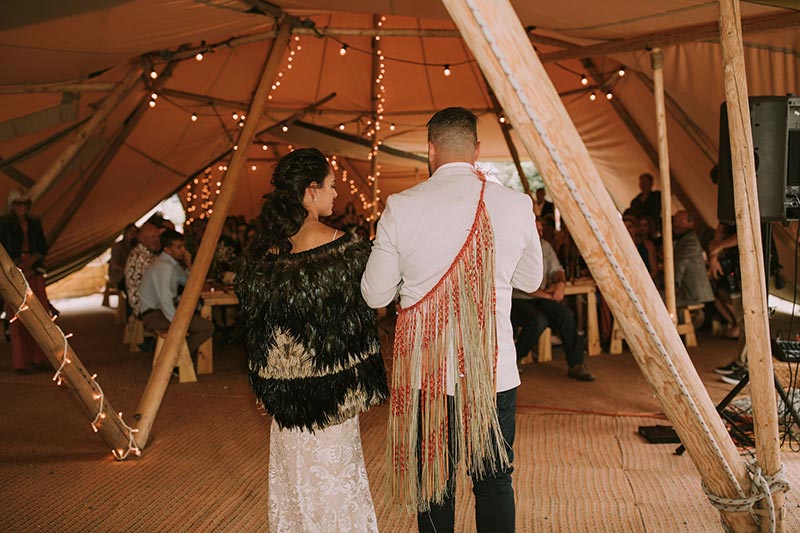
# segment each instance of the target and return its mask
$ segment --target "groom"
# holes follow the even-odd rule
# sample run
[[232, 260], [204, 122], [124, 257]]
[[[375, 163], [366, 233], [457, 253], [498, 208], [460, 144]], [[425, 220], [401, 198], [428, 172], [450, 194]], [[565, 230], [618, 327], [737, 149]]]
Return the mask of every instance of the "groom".
[[463, 459], [472, 478], [478, 533], [515, 531], [515, 505], [511, 479], [515, 428], [516, 387], [520, 384], [510, 316], [512, 287], [532, 293], [542, 282], [542, 254], [530, 197], [486, 180], [474, 166], [479, 154], [476, 115], [458, 106], [437, 112], [428, 123], [428, 158], [431, 177], [419, 185], [388, 198], [361, 285], [362, 293], [369, 306], [376, 308], [389, 304], [400, 293], [400, 308], [396, 333], [389, 428], [393, 496], [418, 513], [419, 532], [452, 532], [454, 528], [455, 472], [459, 460]]

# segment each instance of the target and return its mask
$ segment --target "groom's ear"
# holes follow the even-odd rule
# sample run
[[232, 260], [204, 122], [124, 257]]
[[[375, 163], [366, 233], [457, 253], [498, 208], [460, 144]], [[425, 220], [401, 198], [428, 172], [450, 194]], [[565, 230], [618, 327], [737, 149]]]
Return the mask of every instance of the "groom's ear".
[[480, 157], [480, 149], [481, 145], [480, 141], [477, 141], [475, 151], [475, 156], [474, 161], [478, 161]]

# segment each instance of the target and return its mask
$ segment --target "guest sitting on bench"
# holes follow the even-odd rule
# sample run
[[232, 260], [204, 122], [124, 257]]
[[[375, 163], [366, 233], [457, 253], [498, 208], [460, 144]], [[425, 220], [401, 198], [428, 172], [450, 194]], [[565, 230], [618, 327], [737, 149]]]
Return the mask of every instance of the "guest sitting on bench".
[[[188, 272], [191, 267], [191, 256], [185, 248], [183, 235], [173, 230], [166, 229], [161, 235], [160, 240], [162, 252], [151, 266], [144, 272], [139, 293], [142, 323], [147, 330], [154, 331], [165, 330], [169, 328], [175, 314], [179, 291], [179, 286], [185, 285], [188, 277]], [[188, 329], [187, 344], [190, 353], [194, 354], [199, 346], [213, 335], [213, 324], [195, 312]]]

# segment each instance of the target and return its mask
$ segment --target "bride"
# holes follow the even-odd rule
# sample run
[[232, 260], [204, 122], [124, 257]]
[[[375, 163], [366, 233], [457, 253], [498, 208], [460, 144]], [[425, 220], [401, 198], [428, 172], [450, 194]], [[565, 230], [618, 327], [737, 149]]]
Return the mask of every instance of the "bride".
[[361, 298], [359, 285], [370, 251], [369, 243], [325, 225], [318, 218], [331, 215], [336, 196], [334, 175], [324, 155], [314, 148], [296, 150], [282, 158], [276, 166], [272, 180], [274, 191], [266, 196], [260, 217], [261, 229], [246, 254], [236, 277], [236, 292], [241, 304], [241, 322], [246, 336], [250, 384], [272, 420], [270, 434], [269, 473], [269, 525], [272, 532], [329, 531], [378, 531], [361, 445], [358, 414], [386, 400], [388, 388], [379, 344], [375, 314]]

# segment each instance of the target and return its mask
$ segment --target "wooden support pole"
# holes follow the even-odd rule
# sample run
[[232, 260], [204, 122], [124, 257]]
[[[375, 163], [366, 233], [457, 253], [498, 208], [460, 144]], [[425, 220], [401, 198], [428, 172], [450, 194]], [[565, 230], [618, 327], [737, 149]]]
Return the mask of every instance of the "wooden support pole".
[[[544, 68], [532, 49], [512, 7], [508, 0], [442, 0], [461, 32], [521, 140], [540, 171], [598, 285], [621, 324], [639, 366], [676, 430], [711, 493], [730, 498], [740, 497], [750, 488], [745, 467], [698, 375], [649, 275], [640, 259], [591, 158]], [[756, 523], [752, 514], [724, 512], [723, 520], [737, 531], [754, 531]]]
[[[88, 197], [95, 185], [103, 175], [122, 146], [138, 124], [141, 119], [149, 109], [149, 92], [143, 95], [135, 108], [128, 116], [103, 153], [94, 165], [67, 207], [53, 226], [48, 235], [48, 242], [52, 245], [63, 232]], [[165, 67], [153, 85], [153, 90], [158, 91], [169, 79], [178, 63], [172, 62]]]
[[[612, 107], [650, 160], [653, 165], [659, 167], [659, 160], [658, 151], [648, 139], [645, 133], [622, 102], [618, 96], [614, 96], [609, 102]], [[696, 219], [701, 220], [702, 218], [698, 210], [691, 199], [684, 191], [673, 175], [670, 174], [671, 192], [680, 200], [684, 207], [694, 215]], [[587, 71], [599, 86], [606, 87], [602, 75], [590, 59], [584, 59], [582, 62]]]
[[[8, 306], [17, 309], [22, 309], [17, 316], [55, 368], [60, 370], [59, 376], [73, 393], [84, 408], [95, 429], [110, 447], [116, 458], [123, 459], [129, 452], [137, 450], [131, 427], [127, 426], [106, 397], [93, 377], [80, 361], [61, 330], [51, 319], [47, 311], [36, 297], [28, 288], [24, 277], [4, 248], [0, 245], [0, 295]], [[67, 361], [62, 366], [65, 356]]]
[[42, 93], [77, 92], [107, 92], [115, 90], [120, 85], [115, 83], [91, 82], [75, 82], [71, 83], [47, 84], [31, 84], [9, 85], [0, 86], [0, 94], [19, 94]]
[[[91, 117], [87, 117], [63, 129], [47, 138], [12, 155], [7, 158], [0, 160], [0, 171], [2, 171], [7, 167], [31, 157], [42, 150], [46, 148], [66, 135], [85, 124]], [[26, 187], [32, 186], [33, 182]]]
[[671, 203], [671, 187], [667, 129], [664, 96], [663, 61], [663, 54], [660, 48], [656, 48], [651, 51], [651, 64], [654, 74], [654, 91], [655, 109], [658, 137], [658, 151], [662, 212], [662, 236], [665, 300], [667, 309], [673, 323], [677, 323], [674, 265], [673, 240], [671, 221], [672, 212]]
[[[664, 91], [665, 105], [668, 112], [696, 144], [708, 161], [712, 164], [717, 164], [718, 158], [718, 150], [715, 144], [706, 133], [673, 98], [668, 91]], [[654, 92], [654, 83], [646, 74], [637, 70], [635, 72], [637, 76], [648, 88], [652, 92]]]
[[[719, 0], [719, 23], [723, 57], [724, 81], [730, 137], [737, 233], [742, 281], [742, 299], [748, 356], [748, 367], [750, 378], [757, 461], [763, 472], [770, 477], [781, 469], [778, 423], [770, 342], [766, 293], [767, 284], [765, 272], [761, 239], [761, 225], [755, 168], [753, 144], [741, 29], [739, 0]], [[776, 491], [773, 495], [777, 523], [776, 531], [783, 531], [784, 492]], [[768, 531], [768, 521], [765, 516], [762, 520], [762, 531]]]
[[[511, 125], [503, 116], [503, 111], [488, 81], [484, 76], [484, 81], [491, 101], [500, 125], [501, 131], [518, 174], [525, 193], [529, 196], [533, 197], [527, 178], [522, 168], [518, 152], [514, 144], [510, 134]], [[503, 117], [502, 121], [499, 120]]]
[[[613, 54], [645, 50], [657, 47], [663, 47], [702, 41], [716, 41], [719, 37], [717, 25], [712, 22], [693, 26], [671, 29], [660, 32], [654, 32], [623, 39], [618, 39], [587, 46], [573, 48], [545, 54], [541, 58], [542, 62], [547, 63], [585, 57], [607, 56]], [[749, 34], [772, 31], [800, 26], [800, 13], [779, 13], [750, 18], [742, 22], [743, 32]]]
[[108, 116], [129, 93], [140, 79], [142, 74], [142, 69], [140, 61], [134, 61], [125, 77], [108, 97], [106, 97], [98, 109], [77, 133], [75, 137], [60, 155], [37, 180], [35, 185], [29, 190], [29, 197], [34, 204], [44, 195], [57, 180], [60, 175], [103, 123]]
[[258, 120], [263, 111], [271, 85], [276, 77], [280, 63], [287, 48], [291, 32], [291, 24], [284, 23], [279, 26], [278, 34], [272, 45], [247, 115], [254, 119], [245, 121], [237, 145], [242, 148], [233, 152], [233, 156], [202, 240], [185, 288], [170, 326], [162, 350], [164, 355], [159, 359], [154, 367], [137, 410], [139, 416], [137, 441], [143, 448], [147, 443], [154, 421], [163, 398], [178, 355], [178, 350], [185, 337], [199, 299], [213, 255], [241, 173], [247, 158], [247, 149], [255, 136]]

